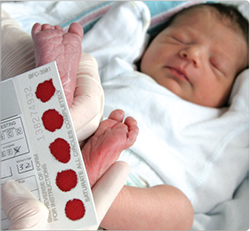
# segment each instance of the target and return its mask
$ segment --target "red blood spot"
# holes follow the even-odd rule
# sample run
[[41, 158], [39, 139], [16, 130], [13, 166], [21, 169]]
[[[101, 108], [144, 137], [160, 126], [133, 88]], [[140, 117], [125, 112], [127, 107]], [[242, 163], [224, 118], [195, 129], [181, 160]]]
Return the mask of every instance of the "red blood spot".
[[77, 199], [74, 199], [67, 202], [65, 208], [65, 212], [67, 217], [72, 220], [76, 220], [80, 219], [84, 216], [85, 212], [85, 208], [83, 202], [81, 200]]
[[61, 138], [57, 138], [55, 141], [50, 144], [49, 148], [52, 155], [59, 161], [63, 163], [67, 163], [70, 159], [70, 144], [69, 146], [68, 142]]
[[53, 132], [57, 129], [60, 129], [62, 127], [63, 123], [63, 116], [58, 113], [55, 109], [49, 109], [43, 113], [42, 119], [45, 129], [49, 130], [49, 131]]
[[66, 170], [58, 173], [57, 172], [56, 183], [59, 189], [65, 192], [69, 191], [76, 186], [77, 182], [77, 176], [75, 172], [76, 171], [70, 170]]
[[42, 102], [46, 102], [53, 96], [55, 92], [55, 88], [52, 82], [52, 79], [48, 80], [47, 80], [42, 83], [41, 83], [38, 85], [35, 93], [37, 98], [41, 100]]

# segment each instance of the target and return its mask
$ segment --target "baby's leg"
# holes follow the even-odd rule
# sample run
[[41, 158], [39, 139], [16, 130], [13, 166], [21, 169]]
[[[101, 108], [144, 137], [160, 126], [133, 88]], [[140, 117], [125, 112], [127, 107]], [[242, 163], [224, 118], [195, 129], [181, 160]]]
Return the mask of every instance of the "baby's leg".
[[2, 54], [1, 61], [1, 72], [2, 70], [1, 80], [3, 80], [18, 75], [35, 68], [34, 44], [30, 35], [22, 30], [21, 26], [14, 20], [1, 8], [1, 50]]
[[64, 90], [69, 107], [70, 107], [73, 101], [75, 87], [76, 85], [76, 77], [80, 59], [81, 55], [81, 41], [83, 37], [83, 30], [79, 23], [72, 23], [69, 28], [67, 34], [63, 31], [62, 27], [58, 26], [52, 26], [48, 24], [41, 25], [37, 22], [32, 29], [32, 37], [34, 41], [35, 47], [36, 66], [41, 66], [51, 62], [56, 61], [58, 69]]
[[82, 149], [82, 154], [85, 164], [86, 170], [88, 174], [90, 184], [91, 188], [96, 182], [104, 173], [119, 157], [122, 151], [132, 146], [135, 141], [139, 131], [136, 120], [131, 117], [127, 117], [123, 123], [124, 116], [124, 112], [120, 110], [114, 110], [110, 115], [108, 119], [101, 122], [97, 130], [93, 136], [89, 138], [89, 139]]

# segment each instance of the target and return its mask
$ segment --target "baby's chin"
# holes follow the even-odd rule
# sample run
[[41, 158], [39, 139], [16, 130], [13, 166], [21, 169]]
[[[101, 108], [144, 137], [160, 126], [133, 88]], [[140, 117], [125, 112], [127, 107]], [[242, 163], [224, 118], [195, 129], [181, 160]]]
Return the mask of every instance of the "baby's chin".
[[187, 87], [183, 86], [183, 84], [178, 81], [176, 81], [176, 80], [172, 78], [168, 78], [163, 84], [159, 83], [161, 85], [174, 94], [185, 100], [188, 100], [188, 98], [187, 94], [189, 90], [187, 90]]

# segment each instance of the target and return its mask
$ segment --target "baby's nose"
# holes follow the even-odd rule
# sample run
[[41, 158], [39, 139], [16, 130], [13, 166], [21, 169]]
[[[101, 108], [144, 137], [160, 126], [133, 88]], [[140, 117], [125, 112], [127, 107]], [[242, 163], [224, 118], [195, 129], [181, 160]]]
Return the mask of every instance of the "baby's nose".
[[202, 55], [204, 55], [204, 49], [200, 46], [196, 45], [192, 45], [190, 46], [185, 48], [180, 51], [180, 56], [185, 59], [189, 60], [196, 68], [200, 67], [202, 58]]

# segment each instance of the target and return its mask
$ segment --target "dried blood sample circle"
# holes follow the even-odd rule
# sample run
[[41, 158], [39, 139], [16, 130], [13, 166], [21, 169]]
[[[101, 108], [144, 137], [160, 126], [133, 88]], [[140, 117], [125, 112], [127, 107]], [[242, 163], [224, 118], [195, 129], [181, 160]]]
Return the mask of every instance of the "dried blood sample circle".
[[63, 123], [63, 116], [60, 114], [54, 109], [49, 109], [43, 113], [42, 119], [45, 129], [49, 130], [49, 131], [53, 132], [57, 129], [60, 129], [62, 127]]
[[85, 214], [85, 207], [82, 201], [78, 199], [74, 199], [67, 202], [65, 208], [65, 213], [67, 217], [71, 220], [78, 220], [82, 218]]
[[50, 144], [49, 148], [52, 155], [59, 161], [63, 163], [67, 163], [70, 159], [70, 146], [68, 142], [61, 138], [57, 138], [55, 141]]
[[37, 98], [41, 100], [43, 102], [47, 102], [54, 94], [56, 89], [55, 88], [53, 84], [52, 79], [48, 80], [47, 80], [43, 82], [38, 85], [35, 93]]
[[61, 172], [58, 172], [57, 175], [56, 179], [56, 183], [59, 189], [65, 192], [69, 191], [76, 186], [77, 182], [77, 177], [76, 172], [70, 169], [71, 170], [65, 170]]

